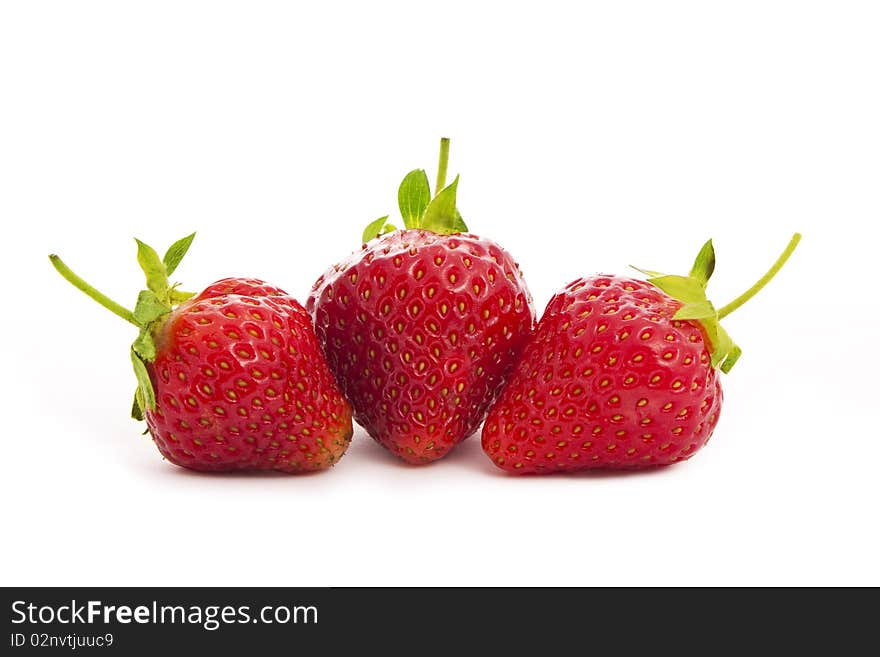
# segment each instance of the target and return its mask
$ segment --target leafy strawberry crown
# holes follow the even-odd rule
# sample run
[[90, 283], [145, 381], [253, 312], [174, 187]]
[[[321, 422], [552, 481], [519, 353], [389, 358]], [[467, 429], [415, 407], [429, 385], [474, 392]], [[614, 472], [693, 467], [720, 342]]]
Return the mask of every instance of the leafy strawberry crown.
[[711, 239], [706, 242], [700, 250], [688, 275], [684, 276], [664, 274], [656, 271], [634, 268], [648, 276], [648, 281], [683, 304], [673, 316], [673, 320], [694, 320], [701, 324], [710, 342], [711, 365], [720, 368], [722, 372], [729, 373], [743, 352], [721, 325], [720, 321], [752, 298], [778, 273], [794, 251], [801, 239], [801, 235], [795, 232], [785, 249], [772, 266], [752, 287], [728, 304], [717, 310], [707, 297], [706, 290], [708, 282], [714, 271], [716, 262], [714, 247]]
[[137, 387], [131, 413], [134, 419], [143, 421], [145, 410], [154, 410], [156, 405], [155, 392], [145, 364], [156, 359], [156, 348], [154, 337], [167, 315], [179, 304], [192, 297], [195, 293], [180, 291], [177, 284], [169, 283], [169, 276], [175, 271], [188, 250], [195, 236], [194, 232], [172, 244], [161, 259], [152, 247], [137, 239], [137, 260], [146, 277], [146, 289], [139, 292], [133, 311], [109, 298], [77, 275], [55, 253], [49, 256], [51, 263], [62, 277], [104, 307], [123, 319], [139, 328], [139, 333], [130, 350], [130, 356], [137, 381]]
[[[421, 229], [444, 235], [463, 232], [468, 230], [456, 206], [459, 175], [446, 187], [446, 180], [450, 142], [449, 138], [441, 138], [438, 170], [435, 187], [436, 195], [432, 198], [428, 177], [424, 169], [414, 169], [405, 176], [398, 189], [398, 203], [402, 220], [406, 229]], [[366, 243], [377, 236], [397, 230], [396, 226], [387, 222], [389, 215], [385, 215], [369, 223], [362, 234], [362, 242]]]

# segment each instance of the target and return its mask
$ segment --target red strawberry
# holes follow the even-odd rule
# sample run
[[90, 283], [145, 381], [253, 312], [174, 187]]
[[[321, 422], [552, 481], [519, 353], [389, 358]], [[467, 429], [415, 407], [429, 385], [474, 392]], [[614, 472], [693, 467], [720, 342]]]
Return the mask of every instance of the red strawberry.
[[710, 240], [702, 249], [689, 276], [668, 276], [649, 271], [649, 282], [613, 276], [599, 276], [574, 281], [551, 300], [497, 404], [491, 409], [482, 432], [482, 448], [497, 466], [514, 473], [546, 473], [601, 468], [642, 468], [669, 464], [688, 459], [708, 441], [718, 421], [722, 403], [721, 380], [715, 368], [727, 373], [742, 353], [718, 322], [758, 292], [783, 265], [801, 238], [797, 233], [772, 269], [744, 295], [717, 311], [706, 298], [705, 287], [714, 268], [714, 251]]
[[314, 285], [306, 306], [314, 318], [316, 331], [330, 365], [354, 411], [356, 420], [381, 444], [410, 463], [426, 463], [442, 457], [479, 427], [532, 329], [535, 318], [531, 298], [518, 267], [509, 254], [493, 242], [461, 231], [467, 230], [455, 207], [456, 181], [443, 188], [448, 140], [441, 147], [441, 172], [436, 189], [443, 189], [432, 201], [425, 171], [419, 169], [408, 174], [399, 191], [400, 208], [407, 228], [372, 240], [381, 230], [385, 217], [368, 226], [363, 249], [324, 274]]
[[216, 282], [196, 296], [179, 291], [167, 281], [190, 245], [193, 234], [173, 245], [162, 261], [150, 246], [138, 241], [138, 260], [146, 274], [148, 289], [141, 292], [133, 312], [108, 299], [70, 271], [57, 256], [49, 256], [55, 268], [70, 282], [116, 314], [139, 327], [140, 335], [132, 346], [131, 359], [139, 382], [132, 417], [146, 420], [150, 434], [162, 455], [176, 465], [200, 471], [269, 470], [300, 472], [330, 468], [345, 452], [352, 434], [351, 411], [337, 387], [317, 343], [309, 316], [297, 301], [279, 289], [255, 279], [228, 278]]

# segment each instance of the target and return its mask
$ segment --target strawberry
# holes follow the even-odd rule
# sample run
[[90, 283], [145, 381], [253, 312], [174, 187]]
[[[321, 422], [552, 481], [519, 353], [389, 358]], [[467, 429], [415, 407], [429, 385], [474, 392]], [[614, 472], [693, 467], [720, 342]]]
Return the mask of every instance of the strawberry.
[[334, 464], [347, 449], [352, 434], [351, 411], [342, 396], [319, 349], [309, 316], [297, 301], [279, 289], [256, 279], [228, 278], [216, 282], [197, 295], [183, 292], [167, 281], [190, 246], [194, 234], [175, 243], [161, 260], [153, 248], [137, 240], [138, 260], [146, 275], [148, 289], [141, 291], [133, 312], [106, 297], [73, 273], [55, 254], [49, 258], [62, 277], [141, 331], [130, 352], [138, 383], [132, 414], [135, 419], [144, 420], [161, 455], [176, 465], [199, 471], [274, 470], [292, 473], [325, 469]]
[[716, 262], [711, 240], [704, 245], [689, 276], [671, 276], [648, 271], [649, 281], [603, 275], [572, 282], [552, 298], [497, 404], [491, 409], [482, 432], [482, 448], [497, 466], [513, 473], [547, 473], [598, 468], [643, 468], [671, 464], [691, 458], [710, 438], [719, 418], [723, 398], [718, 369], [727, 374], [742, 353], [718, 322], [760, 290], [784, 264], [801, 238], [797, 233], [771, 270], [742, 296], [717, 311], [707, 298], [705, 288]]
[[409, 463], [428, 463], [440, 458], [479, 427], [532, 329], [535, 318], [532, 300], [516, 262], [496, 243], [469, 233], [456, 207], [457, 180], [444, 187], [449, 140], [441, 141], [440, 172], [433, 201], [425, 170], [410, 171], [399, 188], [398, 199], [406, 230], [385, 227], [386, 216], [369, 225], [364, 235], [362, 249], [318, 278], [306, 303], [328, 361], [354, 411], [356, 420], [382, 445]]

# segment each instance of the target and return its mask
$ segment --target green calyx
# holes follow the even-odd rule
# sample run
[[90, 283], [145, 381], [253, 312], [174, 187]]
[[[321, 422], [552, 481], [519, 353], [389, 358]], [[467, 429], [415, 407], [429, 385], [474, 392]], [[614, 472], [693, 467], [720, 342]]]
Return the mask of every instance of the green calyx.
[[139, 293], [133, 310], [129, 310], [100, 292], [74, 273], [58, 256], [53, 254], [49, 256], [50, 262], [62, 277], [104, 307], [139, 328], [138, 336], [131, 346], [130, 356], [138, 384], [131, 413], [134, 419], [143, 420], [145, 410], [155, 408], [156, 403], [154, 390], [146, 365], [157, 357], [154, 337], [164, 318], [180, 303], [192, 297], [194, 293], [180, 291], [176, 285], [169, 282], [169, 277], [176, 269], [187, 252], [195, 236], [193, 232], [171, 245], [162, 258], [152, 247], [137, 239], [137, 260], [146, 277], [146, 288]]
[[[459, 180], [458, 175], [450, 185], [446, 186], [450, 139], [442, 137], [441, 142], [437, 177], [435, 186], [436, 194], [432, 199], [429, 179], [424, 169], [418, 169], [408, 172], [398, 189], [398, 203], [404, 226], [409, 229], [422, 229], [441, 234], [452, 234], [468, 230], [456, 206], [457, 185]], [[363, 244], [380, 235], [396, 230], [395, 225], [386, 223], [390, 216], [386, 215], [371, 222], [363, 232], [362, 238]]]
[[648, 281], [683, 304], [673, 316], [673, 320], [689, 320], [698, 321], [703, 327], [710, 343], [711, 362], [713, 367], [720, 367], [722, 372], [729, 373], [743, 352], [720, 324], [720, 320], [744, 304], [762, 289], [779, 271], [794, 251], [801, 239], [801, 234], [795, 233], [786, 248], [773, 265], [752, 287], [728, 304], [717, 310], [707, 297], [706, 288], [709, 280], [715, 269], [715, 251], [711, 240], [707, 241], [701, 249], [688, 276], [668, 275], [653, 271], [635, 268], [648, 276]]

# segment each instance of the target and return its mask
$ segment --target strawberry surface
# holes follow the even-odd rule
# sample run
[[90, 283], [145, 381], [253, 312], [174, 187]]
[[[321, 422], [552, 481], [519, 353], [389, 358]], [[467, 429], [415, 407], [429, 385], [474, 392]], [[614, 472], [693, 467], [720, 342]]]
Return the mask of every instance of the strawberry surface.
[[352, 435], [351, 410], [336, 384], [318, 345], [309, 315], [296, 300], [279, 289], [254, 278], [228, 278], [216, 282], [197, 295], [180, 290], [168, 281], [195, 238], [192, 234], [174, 243], [161, 259], [153, 248], [138, 240], [138, 261], [146, 277], [147, 289], [142, 290], [132, 311], [102, 294], [70, 270], [56, 254], [49, 257], [53, 265], [65, 279], [107, 309], [137, 327], [140, 333], [130, 348], [130, 357], [138, 383], [131, 415], [138, 420], [146, 420], [148, 429], [162, 456], [176, 465], [199, 471], [274, 470], [293, 473], [325, 469], [334, 464], [346, 450]]
[[329, 363], [359, 422], [378, 442], [408, 462], [417, 463], [433, 462], [478, 428], [534, 325], [532, 300], [516, 263], [507, 252], [491, 241], [469, 234], [442, 235], [423, 230], [400, 230], [374, 240], [344, 262], [328, 270], [315, 284], [306, 304]]
[[271, 469], [290, 472], [324, 469], [334, 464], [343, 455], [351, 439], [351, 412], [335, 383], [319, 349], [308, 315], [296, 300], [280, 290], [255, 279], [223, 279], [173, 310], [156, 335], [156, 358], [148, 367], [155, 389], [157, 407], [144, 413], [151, 434], [161, 453], [172, 463], [196, 470], [238, 470]]
[[796, 248], [801, 236], [796, 233], [770, 270], [747, 291], [717, 311], [706, 295], [706, 287], [715, 267], [715, 252], [711, 239], [703, 245], [687, 277], [643, 270], [649, 281], [605, 275], [575, 280], [552, 298], [496, 405], [491, 409], [482, 432], [482, 448], [498, 467], [514, 473], [550, 473], [598, 468], [627, 469], [668, 465], [689, 459], [709, 441], [718, 422], [723, 399], [719, 372], [728, 373], [743, 353], [721, 326], [719, 321], [748, 301], [775, 276]]
[[553, 297], [498, 403], [489, 414], [482, 435], [483, 448], [500, 468], [523, 473], [599, 468], [630, 468], [669, 464], [689, 458], [708, 441], [718, 421], [722, 400], [720, 381], [713, 367], [703, 331], [697, 322], [671, 319], [682, 304], [651, 284], [630, 278], [600, 276], [575, 281]]

